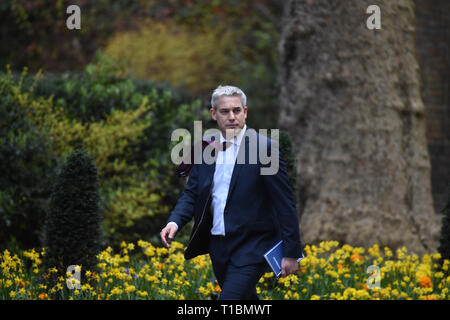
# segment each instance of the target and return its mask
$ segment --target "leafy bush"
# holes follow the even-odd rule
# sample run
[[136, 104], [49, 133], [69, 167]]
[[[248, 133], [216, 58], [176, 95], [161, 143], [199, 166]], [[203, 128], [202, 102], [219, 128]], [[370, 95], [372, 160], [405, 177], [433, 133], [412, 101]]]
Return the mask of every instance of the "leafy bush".
[[27, 116], [25, 110], [19, 106], [19, 100], [26, 100], [25, 94], [19, 92], [21, 84], [14, 84], [11, 77], [7, 75], [0, 75], [0, 173], [0, 232], [0, 247], [5, 247], [13, 243], [20, 247], [25, 248], [33, 247], [40, 243], [42, 222], [44, 219], [50, 193], [50, 187], [57, 159], [50, 153], [51, 141], [48, 136], [40, 132]]
[[[115, 28], [116, 19], [122, 14], [124, 8], [128, 3], [124, 3], [117, 6], [117, 0], [88, 1], [75, 1], [65, 0], [45, 1], [23, 0], [5, 0], [0, 2], [0, 18], [3, 27], [0, 31], [3, 41], [8, 44], [0, 46], [0, 63], [2, 67], [8, 63], [12, 65], [14, 69], [20, 69], [26, 66], [35, 71], [41, 68], [54, 71], [67, 70], [80, 70], [95, 56], [95, 52], [102, 44], [106, 35], [111, 33]], [[67, 29], [66, 22], [67, 16], [66, 8], [74, 3], [80, 6], [82, 13], [82, 29], [76, 32]]]
[[221, 82], [231, 82], [237, 77], [230, 72], [231, 61], [230, 57], [235, 49], [233, 45], [231, 34], [222, 28], [211, 29], [206, 32], [193, 32], [185, 27], [167, 22], [163, 23], [147, 22], [140, 25], [138, 31], [131, 31], [119, 33], [112, 37], [105, 50], [106, 55], [119, 59], [127, 59], [130, 66], [130, 76], [143, 79], [150, 79], [160, 82], [167, 82], [176, 87], [184, 87], [190, 90], [193, 94], [197, 95], [208, 92], [217, 86]]
[[[101, 57], [98, 64], [89, 66], [89, 77], [85, 74], [77, 75], [69, 80], [75, 91], [68, 91], [63, 81], [55, 81], [56, 77], [52, 77], [59, 96], [38, 96], [37, 92], [51, 92], [51, 85], [45, 84], [46, 78], [37, 80], [36, 89], [28, 84], [23, 87], [24, 76], [15, 81], [12, 76], [8, 76], [14, 108], [22, 110], [30, 122], [42, 136], [48, 136], [49, 143], [47, 153], [60, 162], [77, 148], [83, 147], [93, 156], [98, 168], [100, 186], [101, 206], [104, 213], [106, 232], [112, 245], [117, 245], [123, 240], [132, 241], [138, 238], [148, 238], [159, 232], [162, 224], [166, 219], [170, 209], [174, 205], [183, 186], [183, 181], [174, 174], [174, 166], [170, 160], [171, 147], [177, 142], [170, 142], [171, 131], [179, 127], [190, 128], [202, 113], [199, 102], [177, 105], [172, 101], [171, 92], [149, 87], [141, 82], [138, 87], [149, 91], [138, 92], [131, 81], [124, 79], [118, 79], [112, 74], [116, 69], [102, 66], [105, 62]], [[90, 108], [79, 111], [76, 107], [79, 101], [92, 107], [96, 100], [101, 111], [95, 115]], [[96, 85], [94, 81], [80, 82], [85, 78], [97, 79], [105, 90], [91, 91], [92, 87]], [[82, 91], [97, 92], [83, 97]]]
[[[55, 106], [62, 106], [69, 117], [73, 119], [77, 119], [84, 123], [102, 120], [113, 110], [128, 110], [138, 108], [144, 96], [156, 91], [156, 95], [160, 101], [166, 103], [168, 99], [172, 104], [180, 105], [191, 100], [187, 93], [180, 90], [175, 91], [171, 87], [155, 82], [123, 78], [128, 67], [124, 62], [109, 58], [98, 51], [96, 59], [93, 63], [87, 65], [84, 72], [69, 72], [60, 74], [46, 73], [40, 80], [36, 82], [34, 92], [35, 96], [54, 97]], [[24, 83], [29, 86], [33, 82], [28, 80]]]

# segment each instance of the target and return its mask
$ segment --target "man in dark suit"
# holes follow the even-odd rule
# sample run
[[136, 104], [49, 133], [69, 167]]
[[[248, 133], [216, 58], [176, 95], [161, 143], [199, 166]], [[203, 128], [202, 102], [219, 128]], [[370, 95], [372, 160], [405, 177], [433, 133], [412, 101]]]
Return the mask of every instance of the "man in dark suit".
[[[298, 218], [294, 200], [283, 158], [278, 148], [272, 148], [276, 142], [247, 128], [245, 121], [247, 115], [246, 96], [239, 88], [231, 86], [220, 86], [213, 92], [210, 112], [213, 120], [216, 120], [221, 134], [219, 148], [213, 152], [215, 161], [209, 164], [202, 158], [201, 163], [194, 164], [184, 191], [169, 218], [166, 226], [161, 232], [161, 239], [166, 247], [170, 247], [170, 243], [177, 231], [194, 217], [194, 224], [189, 243], [185, 252], [185, 258], [189, 259], [201, 254], [210, 254], [214, 272], [221, 289], [220, 299], [257, 299], [256, 284], [261, 277], [268, 269], [268, 265], [264, 258], [264, 254], [282, 239], [282, 277], [294, 273], [298, 266], [297, 259], [302, 256]], [[267, 168], [267, 163], [263, 163], [259, 157], [256, 162], [250, 159], [257, 147], [265, 146], [275, 152], [271, 157], [277, 156], [278, 170], [268, 174], [263, 174], [262, 170]], [[220, 148], [225, 141], [224, 149]]]

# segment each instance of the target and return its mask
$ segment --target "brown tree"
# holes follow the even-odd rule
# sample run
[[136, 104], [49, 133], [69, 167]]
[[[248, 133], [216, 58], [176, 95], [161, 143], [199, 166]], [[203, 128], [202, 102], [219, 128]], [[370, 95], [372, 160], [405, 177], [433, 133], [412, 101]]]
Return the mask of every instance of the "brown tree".
[[430, 178], [430, 161], [427, 147], [424, 106], [420, 93], [420, 80], [414, 39], [415, 21], [413, 0], [381, 0], [376, 2], [381, 10], [381, 29], [370, 30], [365, 23], [370, 15], [365, 11], [374, 1], [362, 0], [288, 0], [285, 7], [283, 26], [279, 45], [280, 127], [290, 132], [296, 145], [298, 164], [298, 186], [300, 202], [302, 241], [307, 244], [327, 240], [336, 240], [354, 245], [370, 246], [376, 243], [394, 248], [405, 246], [412, 252], [421, 253], [437, 250], [440, 224], [433, 207]]

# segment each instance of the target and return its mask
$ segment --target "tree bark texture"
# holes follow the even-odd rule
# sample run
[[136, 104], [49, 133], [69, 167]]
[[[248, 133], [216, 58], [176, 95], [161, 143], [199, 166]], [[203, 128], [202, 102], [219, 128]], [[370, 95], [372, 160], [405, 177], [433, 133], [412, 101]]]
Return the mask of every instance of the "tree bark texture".
[[381, 30], [369, 30], [366, 25], [368, 6], [375, 3], [365, 0], [288, 0], [285, 5], [283, 27], [279, 44], [279, 70], [280, 106], [279, 127], [290, 131], [296, 148], [302, 241], [307, 245], [324, 240], [335, 240], [353, 245], [369, 247], [375, 243], [392, 248], [406, 246], [409, 251], [420, 254], [436, 250], [439, 236], [440, 224], [433, 208], [430, 177], [431, 170], [426, 137], [425, 109], [420, 92], [420, 80], [414, 39], [415, 23], [413, 0], [388, 0], [376, 1], [381, 10]]

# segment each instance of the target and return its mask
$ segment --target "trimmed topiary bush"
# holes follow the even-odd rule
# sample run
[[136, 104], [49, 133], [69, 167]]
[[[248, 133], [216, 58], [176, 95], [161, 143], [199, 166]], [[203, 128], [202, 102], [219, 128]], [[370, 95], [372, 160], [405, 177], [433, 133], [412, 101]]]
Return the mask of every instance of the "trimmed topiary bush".
[[99, 207], [99, 199], [97, 169], [92, 157], [88, 155], [84, 149], [76, 149], [69, 155], [58, 176], [51, 195], [50, 206], [45, 225], [45, 244], [47, 251], [45, 258], [45, 264], [46, 268], [55, 267], [64, 275], [69, 265], [80, 265], [82, 270], [93, 270], [96, 263], [96, 255], [101, 251], [101, 224], [102, 220]]

